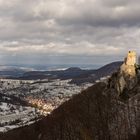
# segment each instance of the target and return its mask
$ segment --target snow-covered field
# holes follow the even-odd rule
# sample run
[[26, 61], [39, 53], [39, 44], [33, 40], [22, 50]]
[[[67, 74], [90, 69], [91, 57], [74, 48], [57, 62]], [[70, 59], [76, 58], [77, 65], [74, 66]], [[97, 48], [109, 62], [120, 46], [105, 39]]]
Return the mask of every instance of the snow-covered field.
[[[0, 128], [0, 132], [4, 132], [9, 130], [23, 125], [27, 125], [32, 122], [40, 115], [45, 115], [49, 114], [49, 113], [60, 105], [67, 100], [69, 100], [73, 95], [77, 94], [88, 87], [92, 85], [93, 84], [86, 84], [78, 86], [74, 84], [69, 84], [69, 80], [58, 80], [60, 79], [50, 81], [46, 79], [46, 80], [27, 81], [21, 80], [1, 79], [0, 80]], [[30, 103], [31, 106], [21, 103], [21, 100]], [[16, 101], [18, 98], [20, 100], [15, 102]]]

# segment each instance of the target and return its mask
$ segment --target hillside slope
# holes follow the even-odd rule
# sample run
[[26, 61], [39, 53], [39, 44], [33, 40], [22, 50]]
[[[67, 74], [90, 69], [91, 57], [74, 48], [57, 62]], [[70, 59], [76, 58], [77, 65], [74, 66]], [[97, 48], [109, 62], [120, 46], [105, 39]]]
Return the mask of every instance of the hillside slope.
[[93, 83], [97, 80], [98, 80], [103, 77], [107, 76], [111, 76], [110, 75], [118, 70], [122, 63], [122, 61], [116, 61], [118, 62], [113, 62], [103, 66], [103, 67], [100, 68], [96, 70], [87, 70], [83, 73], [82, 74], [77, 76], [73, 78], [72, 79], [71, 83], [81, 84], [82, 83], [89, 82]]

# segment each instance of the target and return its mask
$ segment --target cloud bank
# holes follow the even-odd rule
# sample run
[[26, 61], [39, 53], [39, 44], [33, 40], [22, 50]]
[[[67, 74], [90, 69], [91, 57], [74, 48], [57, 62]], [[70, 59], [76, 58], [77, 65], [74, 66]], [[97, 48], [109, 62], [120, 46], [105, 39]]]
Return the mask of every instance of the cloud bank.
[[0, 0], [0, 64], [33, 63], [40, 63], [44, 64], [51, 63], [91, 63], [95, 64], [100, 63], [102, 64], [111, 61], [118, 60], [122, 59], [128, 50], [135, 50], [140, 54], [140, 39], [139, 41], [140, 33], [140, 0], [69, 0], [10, 0], [11, 1]]

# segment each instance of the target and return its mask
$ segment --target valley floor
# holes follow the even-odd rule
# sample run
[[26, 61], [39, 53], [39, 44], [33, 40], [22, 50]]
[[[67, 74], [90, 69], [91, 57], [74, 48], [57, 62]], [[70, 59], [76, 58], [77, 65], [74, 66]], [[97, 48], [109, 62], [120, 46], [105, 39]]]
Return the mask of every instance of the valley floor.
[[62, 104], [64, 102], [70, 99], [73, 95], [77, 94], [88, 87], [93, 85], [89, 83], [81, 85], [69, 84], [70, 80], [60, 80], [58, 79], [50, 81], [46, 79], [44, 80], [17, 80], [5, 79], [1, 79], [0, 82], [0, 132], [5, 132], [14, 128], [20, 127], [26, 125], [28, 125], [36, 121], [42, 116], [49, 114], [56, 108]]

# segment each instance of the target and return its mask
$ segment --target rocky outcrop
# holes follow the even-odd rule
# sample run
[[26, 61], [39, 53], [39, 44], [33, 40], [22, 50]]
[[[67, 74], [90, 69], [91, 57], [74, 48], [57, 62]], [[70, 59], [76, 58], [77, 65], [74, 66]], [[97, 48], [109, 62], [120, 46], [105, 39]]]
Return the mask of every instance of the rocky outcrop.
[[137, 84], [137, 80], [136, 65], [136, 53], [133, 51], [129, 51], [126, 58], [125, 58], [124, 62], [121, 66], [117, 73], [111, 77], [111, 81], [112, 80], [110, 84], [115, 86], [117, 91], [119, 95], [123, 93], [124, 91], [133, 89], [136, 84]]

